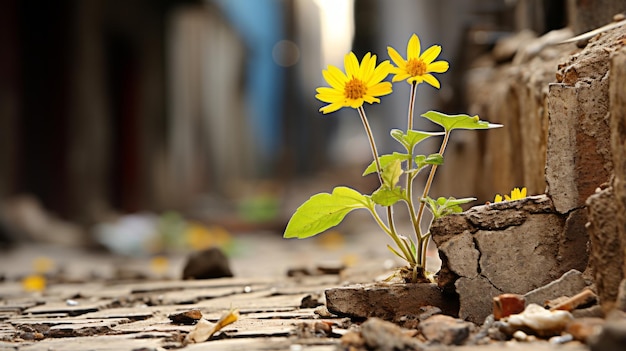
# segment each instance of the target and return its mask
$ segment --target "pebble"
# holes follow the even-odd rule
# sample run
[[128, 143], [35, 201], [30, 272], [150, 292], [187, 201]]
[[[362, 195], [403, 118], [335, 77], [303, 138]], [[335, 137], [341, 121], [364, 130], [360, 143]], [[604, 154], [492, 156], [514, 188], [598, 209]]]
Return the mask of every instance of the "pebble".
[[566, 329], [566, 332], [573, 336], [574, 339], [582, 342], [586, 343], [589, 338], [598, 334], [599, 334], [605, 321], [603, 318], [591, 317], [586, 318], [578, 318], [569, 323]]
[[497, 296], [493, 298], [493, 315], [495, 320], [499, 320], [505, 317], [507, 317], [513, 314], [518, 314], [524, 311], [526, 301], [523, 295], [506, 293]]
[[419, 329], [422, 334], [428, 341], [435, 342], [445, 345], [461, 345], [468, 338], [473, 325], [473, 324], [445, 315], [439, 314], [431, 317], [420, 323]]
[[511, 334], [518, 330], [527, 328], [531, 330], [539, 336], [550, 336], [559, 335], [573, 319], [571, 313], [567, 311], [557, 310], [553, 311], [547, 310], [536, 304], [529, 304], [523, 312], [519, 314], [512, 315], [503, 319], [503, 332]]

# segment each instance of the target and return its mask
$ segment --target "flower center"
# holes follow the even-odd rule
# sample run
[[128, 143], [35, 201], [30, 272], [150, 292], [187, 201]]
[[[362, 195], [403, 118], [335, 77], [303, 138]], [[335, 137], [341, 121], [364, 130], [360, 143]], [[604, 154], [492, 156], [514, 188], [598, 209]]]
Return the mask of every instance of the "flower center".
[[413, 58], [408, 61], [406, 65], [406, 69], [407, 71], [412, 77], [421, 76], [427, 73], [427, 66], [425, 62], [421, 59], [419, 58]]
[[344, 90], [344, 94], [347, 99], [355, 100], [361, 98], [365, 95], [367, 90], [365, 84], [360, 80], [356, 78], [352, 78], [351, 80], [346, 83]]

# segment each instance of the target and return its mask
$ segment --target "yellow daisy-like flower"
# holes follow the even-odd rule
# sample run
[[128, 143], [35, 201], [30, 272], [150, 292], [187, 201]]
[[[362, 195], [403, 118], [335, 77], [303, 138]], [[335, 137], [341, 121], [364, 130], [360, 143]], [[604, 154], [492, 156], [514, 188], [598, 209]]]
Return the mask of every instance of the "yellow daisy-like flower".
[[392, 66], [388, 60], [376, 65], [376, 55], [372, 55], [368, 53], [364, 56], [360, 64], [355, 54], [351, 52], [344, 57], [345, 74], [335, 66], [329, 65], [327, 70], [323, 70], [323, 77], [331, 87], [320, 87], [316, 89], [316, 99], [330, 104], [319, 109], [324, 114], [336, 111], [343, 107], [360, 108], [365, 101], [370, 104], [381, 101], [376, 97], [387, 95], [392, 92], [392, 84], [389, 82], [383, 82], [390, 72]]
[[[504, 200], [506, 201], [510, 201], [519, 200], [525, 198], [527, 195], [527, 189], [528, 188], [525, 187], [521, 188], [515, 188], [511, 191], [511, 195], [510, 196], [505, 194], [504, 196]], [[494, 199], [494, 203], [501, 202], [503, 201], [502, 195], [498, 194], [497, 194]]]
[[440, 88], [440, 82], [430, 73], [443, 73], [447, 71], [450, 64], [446, 61], [434, 61], [441, 52], [441, 46], [435, 45], [430, 47], [420, 55], [421, 48], [420, 41], [417, 35], [413, 34], [410, 39], [407, 46], [407, 57], [406, 61], [393, 47], [388, 47], [388, 54], [397, 67], [392, 68], [391, 74], [395, 74], [392, 80], [394, 82], [405, 80], [410, 84], [426, 82], [436, 88]]

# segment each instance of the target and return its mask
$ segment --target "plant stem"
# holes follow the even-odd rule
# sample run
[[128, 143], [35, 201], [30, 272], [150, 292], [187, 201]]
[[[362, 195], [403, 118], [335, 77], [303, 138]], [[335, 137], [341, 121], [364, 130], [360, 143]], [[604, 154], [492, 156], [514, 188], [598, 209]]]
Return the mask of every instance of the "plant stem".
[[381, 185], [383, 184], [382, 174], [382, 170], [380, 162], [376, 145], [373, 136], [364, 108], [361, 106], [357, 108], [357, 109], [368, 138], [373, 156], [376, 165], [377, 171]]
[[[415, 104], [417, 88], [418, 86], [417, 82], [413, 82], [412, 84], [409, 102], [408, 115], [407, 131], [412, 129], [413, 127], [414, 103]], [[411, 153], [412, 154], [412, 150], [409, 150]]]
[[[421, 236], [421, 229], [415, 213], [415, 209], [413, 203], [412, 192], [413, 194], [412, 185], [416, 175], [410, 176], [407, 173], [406, 180], [406, 189], [408, 204], [408, 208], [413, 226], [416, 239], [419, 243], [419, 239]], [[414, 108], [415, 103], [418, 84], [414, 81], [411, 87], [408, 111], [407, 128], [407, 132], [413, 128]], [[413, 161], [413, 150], [408, 150], [411, 159], [407, 163], [407, 171], [411, 168]], [[419, 253], [417, 253], [418, 259], [419, 257]]]
[[[366, 132], [370, 145], [371, 150], [374, 158], [380, 183], [383, 186], [382, 169], [380, 162], [376, 145], [364, 108], [361, 106], [357, 108], [358, 112]], [[387, 206], [386, 211], [387, 214], [389, 234], [397, 245], [402, 251], [405, 256], [410, 263], [415, 263], [415, 259], [413, 253], [407, 249], [398, 236], [395, 227], [393, 219], [393, 214], [391, 206]]]
[[[423, 199], [427, 197], [434, 178], [435, 173], [437, 169], [437, 165], [432, 165], [432, 167], [427, 180], [426, 184], [425, 184], [423, 193], [421, 198]], [[440, 148], [439, 153], [442, 157], [448, 142], [450, 131], [446, 130], [443, 141]], [[423, 217], [424, 209], [426, 204], [424, 201], [420, 201], [421, 203], [417, 215], [418, 225], [421, 226], [421, 222]], [[421, 235], [419, 239], [421, 241]]]

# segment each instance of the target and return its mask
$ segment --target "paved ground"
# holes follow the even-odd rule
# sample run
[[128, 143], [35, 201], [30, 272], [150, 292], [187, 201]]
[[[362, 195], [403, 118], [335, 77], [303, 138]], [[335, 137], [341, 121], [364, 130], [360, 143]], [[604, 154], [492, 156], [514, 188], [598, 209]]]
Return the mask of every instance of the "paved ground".
[[[53, 246], [27, 245], [0, 254], [0, 273], [4, 279], [0, 283], [0, 350], [98, 350], [116, 350], [125, 351], [182, 349], [187, 350], [297, 350], [320, 351], [339, 349], [340, 337], [355, 326], [349, 319], [318, 313], [324, 310], [324, 290], [350, 282], [369, 282], [379, 275], [389, 273], [389, 267], [399, 264], [386, 249], [387, 239], [380, 233], [350, 229], [351, 235], [331, 233], [303, 241], [282, 239], [279, 233], [265, 232], [249, 233], [233, 236], [230, 252], [230, 262], [235, 277], [206, 280], [182, 281], [180, 277], [186, 254], [181, 252], [168, 255], [166, 264], [156, 264], [148, 257], [122, 257]], [[169, 316], [196, 310], [208, 321], [215, 322], [232, 307], [239, 310], [241, 317], [206, 342], [188, 344], [183, 340], [195, 326], [175, 323]], [[21, 278], [33, 272], [33, 265], [41, 264], [42, 256], [52, 267], [46, 290], [25, 293]], [[551, 350], [553, 345], [543, 342], [538, 344], [514, 343], [462, 347], [434, 346], [428, 350], [498, 350], [505, 346], [507, 350]], [[286, 272], [293, 269], [315, 273], [317, 268], [335, 268], [340, 265], [350, 266], [341, 274], [318, 274], [288, 277]], [[435, 251], [429, 253], [431, 270], [436, 270], [438, 265]], [[571, 345], [559, 349], [570, 351], [588, 350], [583, 345]]]

